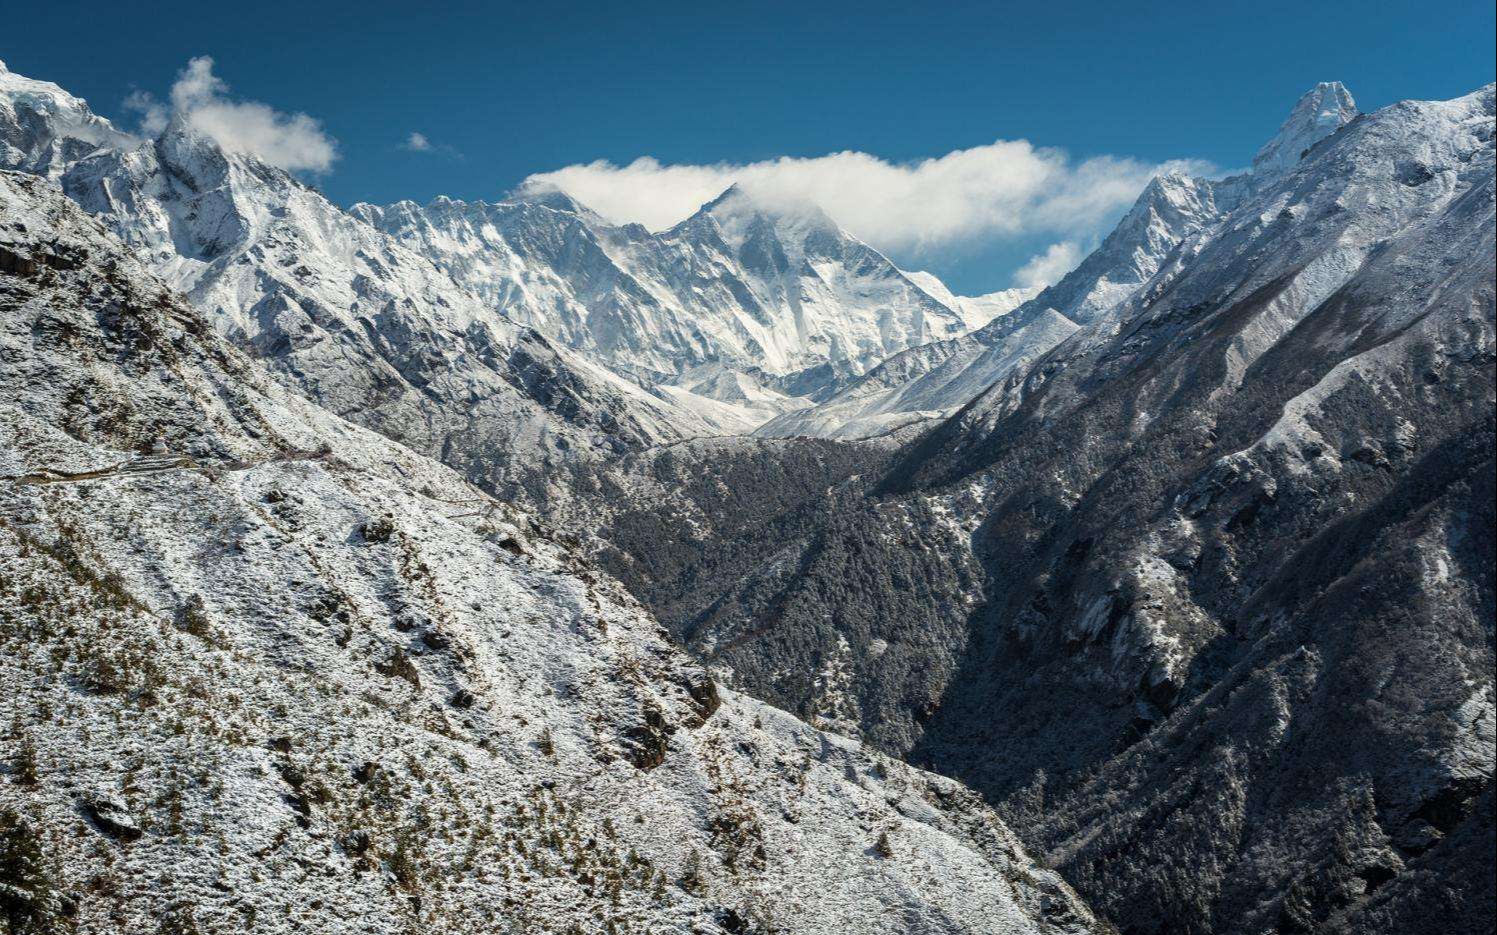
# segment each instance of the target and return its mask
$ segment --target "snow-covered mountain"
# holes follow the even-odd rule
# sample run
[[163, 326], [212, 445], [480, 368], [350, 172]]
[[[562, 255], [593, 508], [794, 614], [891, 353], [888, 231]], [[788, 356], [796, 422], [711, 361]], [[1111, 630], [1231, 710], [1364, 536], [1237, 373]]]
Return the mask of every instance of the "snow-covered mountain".
[[[291, 175], [244, 154], [227, 152], [179, 119], [155, 140], [140, 140], [117, 130], [61, 88], [0, 71], [0, 127], [6, 142], [4, 165], [57, 178], [69, 195], [110, 222], [127, 242], [151, 256], [158, 272], [213, 314], [223, 332], [251, 343], [327, 406], [434, 453], [477, 426], [485, 442], [463, 445], [495, 484], [517, 483], [501, 452], [513, 447], [556, 461], [697, 435], [740, 433], [828, 398], [891, 355], [954, 339], [1005, 314], [1031, 296], [1018, 289], [979, 297], [956, 297], [931, 273], [905, 273], [811, 205], [757, 197], [734, 187], [674, 228], [654, 235], [637, 225], [613, 225], [559, 191], [534, 191], [500, 203], [437, 201], [341, 210]], [[478, 402], [471, 419], [454, 420], [459, 397]], [[569, 385], [564, 396], [533, 384], [539, 379]]]
[[731, 190], [668, 232], [610, 224], [557, 191], [503, 201], [340, 209], [289, 174], [220, 147], [178, 119], [152, 140], [119, 132], [60, 89], [1, 70], [0, 171], [0, 780], [0, 920], [91, 935], [128, 931], [628, 933], [1036, 933], [1424, 935], [1490, 931], [1494, 903], [1494, 447], [1497, 443], [1497, 188], [1493, 86], [1452, 101], [1409, 101], [1362, 116], [1339, 83], [1313, 88], [1242, 177], [1156, 179], [1095, 253], [1040, 295], [954, 296], [932, 276], [900, 271], [814, 210]]
[[[713, 367], [734, 383], [734, 374], [751, 374], [762, 389], [775, 378], [798, 385], [797, 397], [835, 389], [836, 383], [798, 375], [857, 373], [902, 350], [960, 335], [1018, 304], [1010, 293], [960, 300], [929, 274], [905, 274], [878, 252], [845, 232], [815, 206], [763, 199], [735, 186], [675, 227], [656, 234], [638, 225], [613, 226], [560, 191], [533, 192], [499, 203], [461, 202], [441, 197], [424, 207], [408, 201], [385, 207], [358, 205], [352, 211], [427, 258], [512, 321], [530, 326], [649, 384], [664, 383], [683, 390], [679, 375], [695, 369], [699, 388], [701, 368]], [[801, 405], [783, 399], [779, 412]]]
[[1104, 242], [1059, 282], [972, 332], [947, 342], [913, 349], [894, 356], [816, 407], [798, 410], [760, 426], [758, 435], [785, 437], [804, 435], [834, 438], [864, 438], [950, 415], [993, 384], [1032, 361], [1073, 333], [1134, 296], [1167, 266], [1181, 262], [1176, 251], [1192, 249], [1187, 242], [1221, 222], [1249, 192], [1290, 170], [1306, 150], [1353, 119], [1357, 112], [1350, 93], [1338, 82], [1320, 84], [1302, 97], [1275, 137], [1261, 149], [1251, 174], [1216, 180], [1172, 174], [1155, 177]]
[[1264, 145], [1254, 157], [1253, 170], [1256, 175], [1272, 175], [1294, 170], [1314, 145], [1357, 117], [1358, 109], [1350, 93], [1341, 82], [1321, 82], [1301, 98], [1274, 138]]
[[85, 102], [52, 83], [33, 79], [13, 73], [0, 60], [0, 168], [30, 172], [54, 178], [74, 162], [101, 147], [127, 147], [138, 141], [118, 130], [108, 121], [93, 114]]
[[1041, 292], [1043, 287], [1016, 287], [979, 296], [960, 296], [955, 294], [933, 273], [918, 271], [905, 273], [906, 277], [943, 304], [958, 311], [964, 318], [969, 330], [975, 330], [1012, 311]]
[[[284, 171], [244, 154], [230, 152], [177, 118], [157, 138], [141, 141], [116, 132], [78, 100], [56, 91], [46, 99], [32, 89], [39, 84], [10, 76], [1, 95], [11, 112], [32, 114], [10, 138], [17, 166], [45, 169], [71, 198], [102, 219], [163, 278], [206, 312], [220, 332], [252, 349], [275, 373], [331, 410], [451, 462], [496, 491], [524, 486], [543, 499], [546, 471], [558, 462], [607, 456], [625, 449], [717, 431], [713, 425], [526, 328], [514, 326], [445, 274]], [[81, 124], [105, 145], [91, 148], [66, 135]], [[36, 100], [63, 102], [40, 107]]]
[[[1494, 497], [1497, 384], [1497, 190], [1493, 86], [1452, 101], [1406, 101], [1351, 120], [1308, 146], [1298, 116], [1284, 130], [1305, 155], [1292, 165], [1262, 165], [1227, 200], [1213, 184], [1209, 200], [1175, 179], [1154, 188], [1204, 221], [1134, 267], [1142, 284], [1098, 270], [1050, 293], [1080, 298], [1127, 291], [1121, 302], [1090, 301], [1090, 320], [896, 453], [892, 464], [814, 474], [813, 490], [718, 540], [666, 551], [642, 535], [673, 520], [646, 505], [615, 523], [633, 559], [635, 586], [699, 655], [742, 687], [791, 711], [832, 713], [881, 747], [958, 776], [987, 793], [1097, 910], [1123, 930], [1145, 934], [1485, 932], [1494, 919]], [[672, 495], [725, 529], [711, 481], [697, 481]], [[785, 441], [787, 452], [838, 452], [833, 442]], [[1295, 111], [1323, 129], [1320, 106]], [[682, 473], [712, 471], [705, 458]]]
[[238, 350], [101, 224], [36, 175], [0, 172], [0, 452], [0, 718], [7, 736], [0, 778], [0, 908], [15, 931], [426, 933], [605, 931], [623, 933], [1081, 933], [1094, 930], [1089, 914], [1055, 875], [1036, 866], [994, 814], [959, 785], [912, 769], [715, 685], [630, 597], [523, 515], [422, 455], [345, 421], [291, 391]]

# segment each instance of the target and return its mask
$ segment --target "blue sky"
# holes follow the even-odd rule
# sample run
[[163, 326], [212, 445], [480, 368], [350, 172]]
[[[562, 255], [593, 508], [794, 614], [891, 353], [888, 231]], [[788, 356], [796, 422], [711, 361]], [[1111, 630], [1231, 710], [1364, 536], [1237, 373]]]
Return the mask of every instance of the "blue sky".
[[[966, 293], [1002, 288], [1028, 259], [1059, 242], [1083, 248], [1123, 210], [1117, 190], [1166, 160], [1191, 159], [1228, 169], [1245, 165], [1303, 91], [1318, 80], [1343, 80], [1365, 111], [1402, 98], [1451, 98], [1494, 80], [1494, 10], [1491, 2], [1185, 4], [1053, 3], [841, 3], [690, 3], [444, 4], [423, 10], [411, 3], [82, 3], [52, 0], [8, 8], [0, 55], [14, 71], [57, 82], [128, 125], [141, 119], [122, 104], [133, 89], [164, 99], [190, 58], [209, 55], [231, 101], [261, 101], [281, 112], [309, 114], [336, 143], [337, 160], [313, 180], [338, 203], [432, 197], [497, 198], [532, 175], [601, 159], [620, 166], [646, 156], [668, 165], [742, 164], [855, 150], [896, 166], [968, 149], [984, 155], [996, 182], [1043, 166], [1042, 189], [1107, 184], [1085, 211], [1056, 212], [1025, 200], [1009, 219], [1005, 200], [981, 219], [953, 221], [928, 206], [947, 192], [914, 186], [902, 202], [912, 213], [904, 235], [899, 214], [856, 231], [909, 266], [932, 268]], [[610, 204], [614, 214], [655, 207], [695, 191], [656, 173], [637, 186], [642, 195]], [[1002, 138], [1059, 150], [1036, 157], [985, 148]], [[870, 170], [868, 186], [902, 176]], [[413, 131], [430, 142], [423, 152], [408, 147]], [[602, 187], [613, 177], [593, 174], [579, 182]], [[815, 164], [836, 175], [843, 164]]]

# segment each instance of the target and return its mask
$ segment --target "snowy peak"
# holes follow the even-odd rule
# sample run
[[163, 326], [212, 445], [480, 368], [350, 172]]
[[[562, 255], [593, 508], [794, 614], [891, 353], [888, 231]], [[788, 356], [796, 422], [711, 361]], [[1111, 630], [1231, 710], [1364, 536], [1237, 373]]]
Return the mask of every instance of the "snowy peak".
[[979, 296], [957, 296], [933, 273], [922, 271], [906, 271], [904, 275], [923, 290], [942, 303], [960, 314], [970, 329], [975, 330], [1014, 310], [1040, 293], [1044, 287], [1015, 287]]
[[[514, 203], [536, 205], [589, 218], [602, 219], [594, 211], [559, 188], [551, 187], [526, 187], [512, 194], [507, 200]], [[437, 201], [452, 201], [444, 196], [439, 196]], [[452, 202], [458, 205], [462, 202]]]
[[1168, 256], [1188, 237], [1215, 224], [1236, 205], [1244, 186], [1230, 179], [1219, 182], [1176, 174], [1163, 174], [1151, 180], [1122, 221], [1091, 255], [1053, 286], [1047, 288], [1032, 302], [1036, 309], [1049, 307], [1081, 325], [1095, 320], [1133, 294], [1158, 272]]
[[12, 72], [0, 60], [0, 168], [18, 170], [56, 178], [71, 164], [103, 146], [128, 146], [137, 142], [133, 137], [116, 129], [109, 121], [92, 113], [87, 104], [55, 84], [32, 79]]
[[1188, 223], [1206, 215], [1214, 213], [1210, 205], [1212, 193], [1208, 186], [1203, 186], [1200, 179], [1177, 173], [1167, 173], [1154, 177], [1140, 195], [1129, 215], [1130, 218], [1137, 219], [1151, 215], [1162, 220], [1167, 224]]
[[[803, 246], [819, 237], [822, 246], [852, 239], [817, 205], [810, 201], [784, 197], [761, 191], [753, 191], [735, 183], [716, 198], [702, 207], [696, 215], [713, 219], [723, 233], [725, 240], [736, 247], [753, 238], [766, 236], [771, 232], [787, 246]], [[690, 226], [693, 219], [688, 219], [682, 226]]]
[[613, 225], [560, 191], [524, 191], [499, 204], [442, 200], [421, 208], [405, 203], [381, 209], [358, 205], [353, 211], [433, 262], [508, 319], [526, 324], [647, 384], [670, 383], [674, 376], [708, 363], [784, 377], [833, 363], [859, 372], [900, 350], [964, 333], [970, 327], [964, 312], [931, 295], [875, 250], [841, 230], [818, 206], [733, 186], [674, 228], [655, 234], [638, 225]]
[[1273, 139], [1266, 143], [1253, 159], [1254, 174], [1265, 175], [1292, 170], [1313, 146], [1358, 116], [1359, 111], [1349, 91], [1338, 81], [1320, 83], [1301, 97]]
[[173, 117], [154, 145], [158, 156], [177, 180], [198, 192], [228, 182], [231, 169], [231, 156], [210, 137], [195, 128], [179, 115]]

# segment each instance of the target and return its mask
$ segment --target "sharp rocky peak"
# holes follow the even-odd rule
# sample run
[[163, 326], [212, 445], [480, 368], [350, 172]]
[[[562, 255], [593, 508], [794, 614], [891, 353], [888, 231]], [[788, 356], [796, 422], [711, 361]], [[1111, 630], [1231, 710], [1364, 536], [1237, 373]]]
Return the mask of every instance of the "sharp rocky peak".
[[1328, 137], [1358, 116], [1359, 112], [1351, 93], [1340, 81], [1320, 82], [1301, 97], [1275, 136], [1260, 149], [1253, 162], [1253, 172], [1260, 175], [1291, 171], [1316, 143]]

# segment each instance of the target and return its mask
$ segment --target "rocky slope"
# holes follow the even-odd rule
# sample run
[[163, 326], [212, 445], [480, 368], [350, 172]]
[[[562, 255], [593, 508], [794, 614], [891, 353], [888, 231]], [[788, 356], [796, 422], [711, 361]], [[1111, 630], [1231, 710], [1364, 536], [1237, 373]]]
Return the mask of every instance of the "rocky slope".
[[0, 407], [0, 731], [0, 913], [11, 931], [318, 932], [1082, 932], [1090, 916], [1056, 877], [1031, 863], [1006, 828], [968, 792], [713, 685], [626, 593], [521, 516], [431, 461], [297, 397], [219, 337], [207, 320], [140, 265], [110, 233], [38, 177], [0, 172], [0, 381], [22, 391]]
[[[1293, 161], [1250, 176], [1231, 204], [1167, 249], [1119, 303], [1092, 302], [1090, 322], [986, 390], [876, 476], [850, 480], [782, 520], [783, 536], [676, 625], [703, 658], [757, 695], [808, 716], [830, 717], [883, 747], [963, 778], [1002, 804], [1035, 846], [1111, 920], [1129, 932], [1486, 931], [1493, 915], [1493, 835], [1493, 93], [1490, 87], [1452, 102], [1406, 102], [1345, 123]], [[1320, 104], [1298, 109], [1279, 138], [1303, 139], [1302, 123], [1324, 123]], [[692, 566], [656, 571], [656, 579], [699, 580]]]
[[[1492, 846], [1462, 843], [1461, 824], [1491, 787], [1493, 286], [1493, 99], [1490, 87], [1458, 101], [1400, 103], [1345, 128], [1234, 212], [1181, 269], [974, 403], [898, 467], [889, 485], [989, 484], [979, 549], [996, 569], [965, 665], [996, 674], [977, 683], [956, 676], [916, 755], [944, 760], [986, 789], [1042, 796], [1047, 853], [1118, 922], [1141, 930], [1254, 931], [1256, 927], [1374, 930], [1387, 902], [1403, 903], [1404, 931], [1417, 930], [1415, 904], [1443, 915], [1440, 931], [1479, 930], [1491, 924], [1491, 891], [1461, 891], [1420, 869], [1432, 863], [1491, 866]], [[1004, 671], [1055, 684], [1092, 715], [1086, 741], [1048, 712], [1001, 686]], [[1032, 750], [1031, 775], [980, 754], [987, 744]], [[977, 723], [975, 712], [1019, 710], [1030, 726], [1018, 733]], [[1218, 869], [1174, 877], [1182, 851]], [[1099, 802], [1129, 792], [1105, 817]]]

